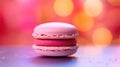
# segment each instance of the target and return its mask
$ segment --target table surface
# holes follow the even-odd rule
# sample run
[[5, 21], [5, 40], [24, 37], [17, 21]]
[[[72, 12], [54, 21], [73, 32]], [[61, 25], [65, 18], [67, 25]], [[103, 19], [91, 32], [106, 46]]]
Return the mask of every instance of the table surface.
[[0, 47], [0, 67], [120, 67], [120, 46], [113, 46], [105, 47], [95, 46], [97, 47], [93, 46], [80, 46], [78, 50], [74, 55], [67, 57], [44, 57], [39, 55], [35, 53], [33, 49], [32, 50], [31, 46], [24, 46], [20, 47]]

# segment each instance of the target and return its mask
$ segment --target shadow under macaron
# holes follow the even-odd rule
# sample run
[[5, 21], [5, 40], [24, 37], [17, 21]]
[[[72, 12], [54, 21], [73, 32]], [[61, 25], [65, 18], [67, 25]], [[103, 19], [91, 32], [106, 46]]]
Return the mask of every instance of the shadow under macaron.
[[39, 65], [45, 67], [43, 66], [47, 67], [51, 67], [49, 66], [54, 67], [54, 66], [61, 67], [61, 66], [64, 67], [64, 66], [67, 67], [67, 66], [71, 67], [71, 65], [74, 67], [75, 63], [76, 65], [77, 59], [77, 58], [73, 56], [67, 56], [59, 57], [55, 57], [41, 56], [35, 56], [37, 57], [32, 57], [30, 60], [31, 63], [37, 65]]

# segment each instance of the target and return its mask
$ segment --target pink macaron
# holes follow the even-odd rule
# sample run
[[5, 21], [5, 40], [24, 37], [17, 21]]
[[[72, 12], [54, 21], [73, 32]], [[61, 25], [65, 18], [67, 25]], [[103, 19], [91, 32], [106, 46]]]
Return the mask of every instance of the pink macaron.
[[78, 32], [75, 26], [72, 25], [67, 23], [59, 22], [51, 22], [47, 23], [41, 24], [35, 27], [33, 32], [32, 35], [35, 39], [35, 43], [33, 45], [34, 50], [41, 55], [46, 56], [66, 56], [74, 54], [77, 50], [78, 46], [77, 47], [76, 42], [77, 44], [76, 39], [78, 35]]

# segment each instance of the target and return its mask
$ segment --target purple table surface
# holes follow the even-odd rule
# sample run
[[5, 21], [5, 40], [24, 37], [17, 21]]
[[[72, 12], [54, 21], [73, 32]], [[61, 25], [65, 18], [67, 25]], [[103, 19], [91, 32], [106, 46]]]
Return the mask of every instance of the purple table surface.
[[40, 55], [35, 53], [33, 49], [32, 50], [31, 46], [14, 47], [5, 47], [1, 46], [0, 49], [0, 67], [120, 67], [120, 46], [114, 46], [104, 47], [96, 46], [98, 47], [94, 46], [80, 46], [77, 52], [71, 56], [67, 57], [46, 57], [40, 56]]

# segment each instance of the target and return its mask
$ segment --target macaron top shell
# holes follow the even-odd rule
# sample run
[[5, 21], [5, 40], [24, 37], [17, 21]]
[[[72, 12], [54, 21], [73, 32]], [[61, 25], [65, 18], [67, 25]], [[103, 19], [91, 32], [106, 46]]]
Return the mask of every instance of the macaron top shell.
[[76, 27], [72, 25], [67, 23], [57, 22], [49, 22], [51, 23], [47, 23], [41, 24], [35, 27], [34, 30], [33, 34], [32, 34], [34, 38], [47, 39], [66, 39], [75, 38], [79, 35], [78, 34]]

